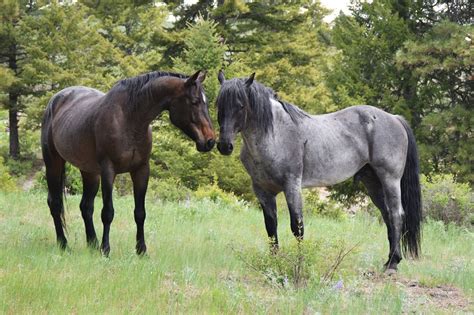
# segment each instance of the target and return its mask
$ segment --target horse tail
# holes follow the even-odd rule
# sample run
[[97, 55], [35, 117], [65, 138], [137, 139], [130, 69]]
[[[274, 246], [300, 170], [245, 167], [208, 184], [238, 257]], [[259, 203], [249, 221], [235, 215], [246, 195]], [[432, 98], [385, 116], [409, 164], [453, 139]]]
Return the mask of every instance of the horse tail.
[[64, 229], [65, 233], [68, 234], [68, 231], [66, 223], [65, 214], [65, 208], [67, 205], [67, 197], [65, 185], [66, 185], [66, 167], [64, 166], [61, 173], [61, 188], [64, 199], [64, 203], [62, 205], [60, 214], [61, 220], [61, 224]]
[[402, 204], [405, 214], [402, 235], [402, 246], [403, 252], [406, 258], [408, 252], [413, 258], [417, 258], [421, 252], [421, 236], [422, 214], [421, 188], [419, 178], [419, 164], [417, 148], [414, 133], [406, 121], [406, 120], [399, 116], [397, 117], [404, 127], [408, 137], [408, 145], [406, 161], [404, 172], [401, 181], [401, 194]]
[[[51, 163], [52, 157], [52, 152], [55, 151], [54, 144], [50, 143], [49, 138], [49, 133], [51, 128], [52, 128], [51, 124], [53, 117], [53, 112], [55, 107], [62, 97], [61, 92], [59, 92], [52, 97], [49, 101], [46, 107], [43, 117], [41, 129], [41, 145], [43, 156], [44, 161], [47, 165]], [[66, 179], [65, 166], [61, 169], [60, 181], [60, 185], [63, 197], [66, 202], [66, 196], [65, 185]], [[61, 224], [67, 234], [67, 227], [65, 217], [65, 209], [64, 204], [65, 203], [61, 202], [60, 215], [61, 220]]]

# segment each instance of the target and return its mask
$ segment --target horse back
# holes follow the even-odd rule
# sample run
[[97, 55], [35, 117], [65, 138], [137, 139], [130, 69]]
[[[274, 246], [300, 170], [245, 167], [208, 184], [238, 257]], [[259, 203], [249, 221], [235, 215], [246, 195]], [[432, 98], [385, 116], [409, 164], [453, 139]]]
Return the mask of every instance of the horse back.
[[406, 133], [397, 116], [388, 113], [375, 107], [364, 105], [350, 107], [331, 114], [314, 116], [306, 128], [307, 138], [304, 158], [305, 172], [303, 181], [305, 186], [326, 186], [335, 184], [351, 177], [366, 164], [379, 165], [396, 173], [403, 171], [403, 164], [399, 161], [405, 161], [407, 142]]
[[100, 104], [104, 93], [94, 89], [85, 87], [69, 87], [59, 92], [52, 97], [48, 104], [44, 114], [42, 130], [42, 144], [44, 149], [59, 154], [62, 158], [83, 170], [94, 173], [99, 171], [96, 159], [95, 136], [95, 120], [100, 110]]

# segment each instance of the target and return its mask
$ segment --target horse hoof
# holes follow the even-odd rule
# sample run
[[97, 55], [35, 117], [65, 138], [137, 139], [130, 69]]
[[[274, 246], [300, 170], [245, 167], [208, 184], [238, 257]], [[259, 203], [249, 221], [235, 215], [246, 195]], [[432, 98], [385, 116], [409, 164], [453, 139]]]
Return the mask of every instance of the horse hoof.
[[136, 248], [136, 252], [138, 256], [145, 256], [146, 254], [147, 249], [146, 245], [142, 244], [144, 245], [137, 245]]
[[392, 276], [397, 274], [397, 270], [395, 269], [389, 268], [385, 270], [384, 274], [387, 276]]
[[57, 245], [62, 251], [66, 251], [67, 247], [67, 241], [64, 237], [64, 239], [58, 239], [57, 241]]
[[102, 246], [101, 251], [102, 255], [107, 258], [109, 257], [110, 249], [110, 247], [108, 246], [106, 247]]
[[99, 248], [99, 243], [97, 239], [90, 239], [92, 240], [88, 240], [87, 243], [88, 248], [92, 250], [98, 250]]

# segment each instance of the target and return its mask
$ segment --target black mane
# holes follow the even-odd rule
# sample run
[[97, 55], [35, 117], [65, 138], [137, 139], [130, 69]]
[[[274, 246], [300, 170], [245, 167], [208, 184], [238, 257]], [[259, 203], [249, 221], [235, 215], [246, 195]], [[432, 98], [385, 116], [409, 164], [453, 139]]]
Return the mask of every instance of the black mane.
[[299, 124], [304, 117], [309, 117], [309, 115], [296, 106], [282, 100], [278, 96], [276, 92], [260, 83], [255, 81], [247, 88], [245, 84], [246, 79], [232, 79], [227, 81], [222, 85], [217, 102], [218, 106], [228, 106], [232, 107], [240, 105], [234, 103], [238, 99], [244, 99], [248, 96], [249, 104], [249, 114], [255, 119], [258, 126], [262, 128], [266, 132], [273, 131], [273, 115], [271, 109], [271, 99], [279, 102], [285, 111], [291, 118], [295, 124]]
[[[169, 72], [159, 71], [155, 71], [133, 77], [127, 78], [120, 80], [115, 84], [114, 88], [121, 88], [126, 90], [129, 96], [128, 102], [131, 107], [134, 108], [136, 107], [137, 101], [144, 91], [142, 90], [145, 85], [156, 78], [168, 76], [180, 78], [185, 79], [189, 77], [189, 76], [182, 74]], [[149, 95], [149, 93], [146, 94]]]

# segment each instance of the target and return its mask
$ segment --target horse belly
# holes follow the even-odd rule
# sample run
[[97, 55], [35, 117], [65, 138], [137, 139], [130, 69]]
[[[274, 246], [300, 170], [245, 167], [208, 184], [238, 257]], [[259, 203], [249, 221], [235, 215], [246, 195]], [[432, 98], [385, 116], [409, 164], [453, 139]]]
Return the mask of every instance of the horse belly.
[[368, 162], [368, 158], [363, 154], [358, 151], [349, 149], [342, 152], [331, 152], [335, 154], [328, 154], [328, 152], [317, 152], [305, 157], [305, 159], [302, 182], [302, 187], [321, 187], [334, 185], [354, 176], [360, 168]]

